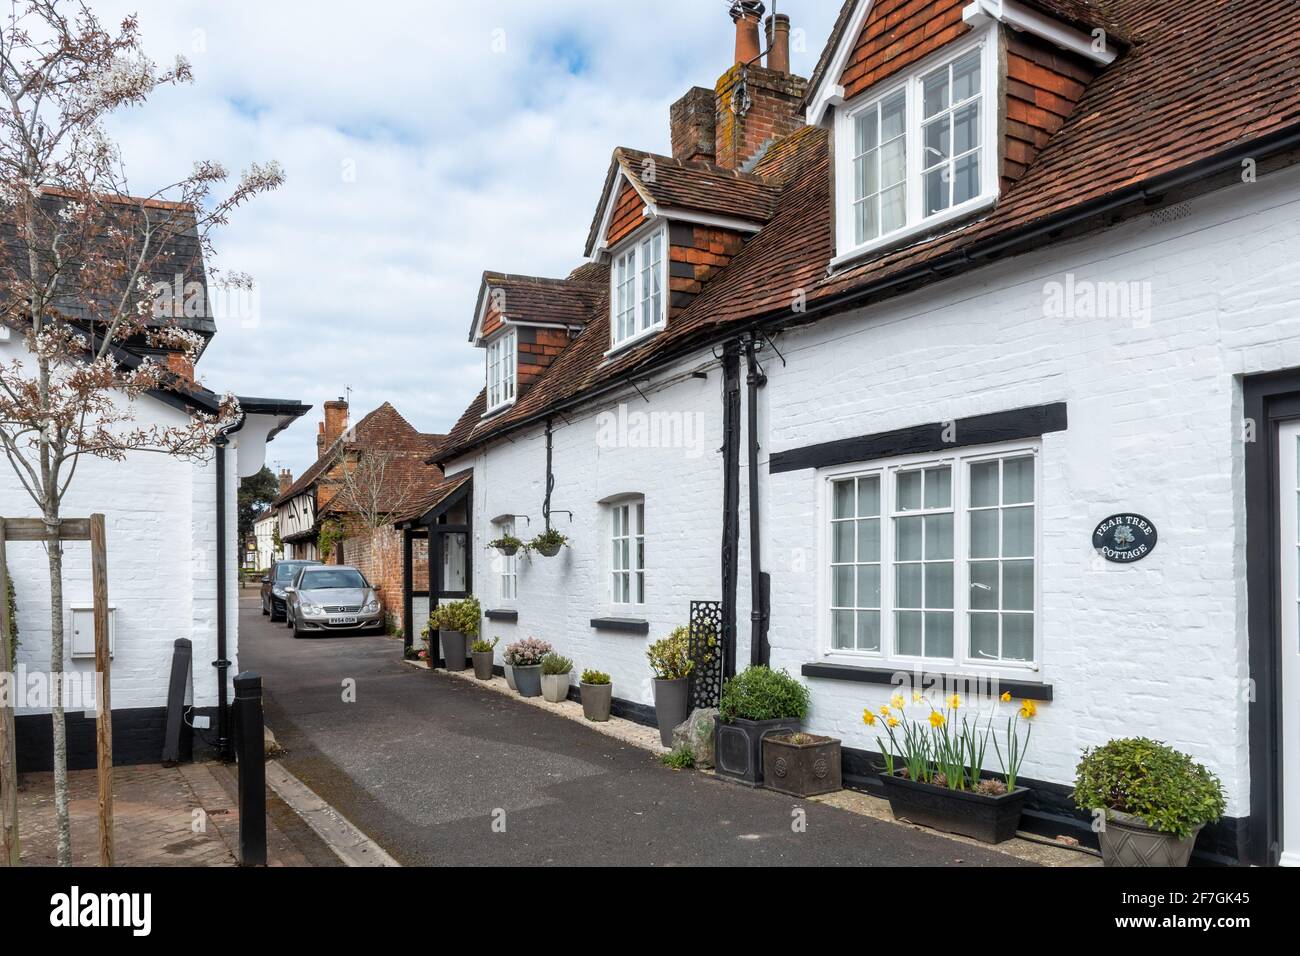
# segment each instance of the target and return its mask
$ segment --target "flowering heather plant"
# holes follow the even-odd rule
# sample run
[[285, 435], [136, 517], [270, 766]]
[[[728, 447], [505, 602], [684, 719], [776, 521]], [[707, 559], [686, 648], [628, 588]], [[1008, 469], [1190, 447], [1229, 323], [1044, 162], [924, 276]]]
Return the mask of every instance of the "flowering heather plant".
[[544, 657], [552, 651], [552, 646], [547, 642], [530, 637], [507, 646], [504, 656], [505, 663], [517, 667], [523, 667], [540, 665]]

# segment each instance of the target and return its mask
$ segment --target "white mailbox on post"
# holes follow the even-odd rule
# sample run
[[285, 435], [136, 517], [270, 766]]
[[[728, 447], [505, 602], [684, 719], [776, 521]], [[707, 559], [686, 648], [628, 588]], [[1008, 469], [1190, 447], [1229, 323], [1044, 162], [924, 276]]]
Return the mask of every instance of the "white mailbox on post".
[[[94, 615], [93, 604], [85, 603], [78, 603], [69, 605], [69, 617], [68, 634], [70, 638], [71, 655], [72, 659], [95, 659]], [[108, 609], [108, 632], [110, 659], [113, 655], [115, 644], [115, 606], [110, 605]]]

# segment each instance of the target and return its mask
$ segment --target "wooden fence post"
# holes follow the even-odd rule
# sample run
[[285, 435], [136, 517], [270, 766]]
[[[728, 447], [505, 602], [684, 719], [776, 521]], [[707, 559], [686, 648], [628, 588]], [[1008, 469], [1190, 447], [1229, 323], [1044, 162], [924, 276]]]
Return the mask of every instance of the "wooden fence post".
[[113, 866], [113, 804], [112, 777], [113, 765], [110, 678], [111, 659], [110, 654], [105, 518], [103, 514], [93, 514], [90, 520], [90, 532], [96, 672], [99, 680], [97, 691], [98, 715], [96, 723], [100, 866], [107, 867]]
[[[14, 710], [17, 700], [9, 700], [9, 706], [0, 706], [0, 866], [20, 866], [20, 839], [18, 827], [18, 810]], [[5, 547], [5, 520], [0, 516], [0, 674], [8, 674], [10, 694], [17, 694], [18, 690], [13, 674], [15, 668], [9, 637], [11, 624], [8, 597], [8, 578]]]

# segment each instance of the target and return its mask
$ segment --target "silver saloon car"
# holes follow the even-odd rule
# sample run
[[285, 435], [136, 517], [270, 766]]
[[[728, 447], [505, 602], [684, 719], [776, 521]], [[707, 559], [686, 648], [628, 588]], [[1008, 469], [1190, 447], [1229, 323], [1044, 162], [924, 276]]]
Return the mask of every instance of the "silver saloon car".
[[292, 586], [286, 590], [286, 626], [292, 629], [295, 639], [314, 634], [353, 633], [383, 629], [382, 611], [377, 591], [357, 568], [346, 566], [308, 566], [301, 569]]

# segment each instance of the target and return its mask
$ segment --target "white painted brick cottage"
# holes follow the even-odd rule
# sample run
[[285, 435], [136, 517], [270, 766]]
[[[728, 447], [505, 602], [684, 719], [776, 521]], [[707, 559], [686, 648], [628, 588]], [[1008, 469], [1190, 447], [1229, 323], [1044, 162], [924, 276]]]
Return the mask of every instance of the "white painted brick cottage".
[[[899, 678], [981, 680], [1037, 703], [1036, 732], [1023, 772], [1036, 792], [1026, 823], [1047, 833], [1089, 832], [1068, 798], [1080, 750], [1118, 736], [1151, 735], [1192, 754], [1223, 779], [1229, 812], [1198, 844], [1202, 857], [1260, 863], [1300, 862], [1300, 656], [1296, 490], [1300, 485], [1300, 83], [1300, 8], [1284, 2], [1183, 4], [1156, 0], [847, 0], [812, 80], [788, 74], [787, 20], [769, 18], [767, 65], [758, 60], [761, 3], [736, 3], [737, 65], [672, 107], [673, 157], [617, 149], [587, 242], [588, 261], [563, 280], [485, 274], [470, 340], [486, 352], [487, 383], [436, 457], [465, 499], [449, 529], [441, 503], [405, 521], [409, 533], [434, 531], [430, 565], [461, 583], [434, 596], [478, 595], [501, 645], [530, 634], [613, 678], [618, 712], [645, 720], [652, 700], [646, 644], [686, 621], [692, 600], [720, 601], [730, 666], [764, 663], [802, 677], [813, 695], [808, 728], [844, 740], [846, 780], [871, 789], [876, 739], [860, 715], [887, 702]], [[485, 546], [503, 533], [536, 534], [547, 518], [571, 539], [558, 558], [503, 558]]]

